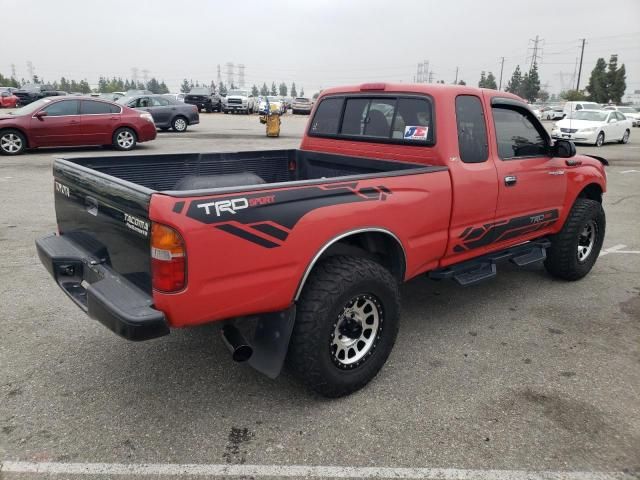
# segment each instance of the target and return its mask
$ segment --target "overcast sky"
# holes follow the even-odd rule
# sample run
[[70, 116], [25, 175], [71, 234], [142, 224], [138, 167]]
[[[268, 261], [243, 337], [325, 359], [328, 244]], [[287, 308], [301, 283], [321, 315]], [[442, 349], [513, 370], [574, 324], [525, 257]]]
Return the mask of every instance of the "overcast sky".
[[27, 77], [27, 60], [32, 62], [36, 74], [50, 81], [63, 76], [96, 84], [99, 75], [130, 77], [135, 66], [142, 81], [143, 71], [164, 81], [176, 92], [183, 78], [209, 82], [216, 79], [218, 63], [226, 80], [226, 62], [245, 65], [246, 86], [295, 81], [309, 95], [323, 87], [369, 81], [414, 81], [418, 62], [428, 60], [434, 79], [452, 83], [459, 67], [458, 78], [476, 86], [482, 69], [500, 74], [500, 57], [505, 57], [503, 85], [507, 82], [516, 64], [529, 68], [534, 38], [539, 34], [541, 51], [540, 77], [551, 93], [574, 85], [580, 38], [587, 38], [581, 86], [585, 85], [597, 58], [617, 53], [627, 69], [627, 93], [640, 89], [640, 0], [450, 0], [406, 2], [386, 0], [225, 1], [185, 0], [111, 0], [104, 2], [81, 0], [0, 0], [4, 12], [14, 12], [0, 26], [0, 73], [10, 76], [13, 63], [18, 78]]

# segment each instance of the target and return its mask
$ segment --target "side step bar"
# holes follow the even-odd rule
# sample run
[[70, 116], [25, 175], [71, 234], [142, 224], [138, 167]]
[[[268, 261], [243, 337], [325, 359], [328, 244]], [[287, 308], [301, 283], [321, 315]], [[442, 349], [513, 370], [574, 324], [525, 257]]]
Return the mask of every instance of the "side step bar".
[[497, 273], [496, 263], [505, 260], [509, 260], [516, 265], [520, 267], [545, 260], [546, 258], [546, 250], [551, 244], [548, 239], [544, 238], [529, 242], [500, 251], [489, 254], [464, 262], [440, 269], [434, 270], [428, 273], [429, 278], [436, 280], [448, 279], [452, 279], [462, 286], [470, 286], [495, 277]]

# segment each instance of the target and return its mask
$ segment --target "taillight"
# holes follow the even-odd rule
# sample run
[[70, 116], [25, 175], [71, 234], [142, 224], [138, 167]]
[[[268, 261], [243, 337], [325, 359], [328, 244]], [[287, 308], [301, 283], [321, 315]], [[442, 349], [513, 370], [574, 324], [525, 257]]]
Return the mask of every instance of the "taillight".
[[154, 289], [163, 292], [175, 292], [183, 289], [186, 284], [186, 251], [184, 241], [181, 235], [175, 230], [167, 226], [153, 222], [151, 231], [152, 283]]

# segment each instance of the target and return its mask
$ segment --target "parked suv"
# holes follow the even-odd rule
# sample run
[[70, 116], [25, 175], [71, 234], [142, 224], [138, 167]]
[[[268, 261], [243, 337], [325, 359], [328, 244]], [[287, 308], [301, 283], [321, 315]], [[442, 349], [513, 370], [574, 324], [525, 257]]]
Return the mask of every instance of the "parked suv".
[[221, 100], [219, 95], [211, 89], [207, 87], [194, 87], [184, 98], [184, 103], [196, 106], [199, 113], [203, 110], [209, 113], [216, 111], [221, 112]]
[[292, 105], [292, 113], [295, 114], [301, 113], [302, 114], [310, 114], [311, 110], [312, 110], [313, 104], [309, 98], [303, 97], [298, 97], [293, 100]]
[[575, 101], [570, 101], [565, 103], [563, 108], [564, 118], [569, 117], [574, 113], [581, 110], [598, 110], [602, 109], [601, 105], [593, 102]]
[[53, 96], [60, 96], [61, 94], [66, 95], [66, 92], [62, 93], [57, 91], [50, 85], [34, 84], [26, 84], [14, 92], [14, 95], [18, 97], [18, 105], [24, 106], [42, 98]]

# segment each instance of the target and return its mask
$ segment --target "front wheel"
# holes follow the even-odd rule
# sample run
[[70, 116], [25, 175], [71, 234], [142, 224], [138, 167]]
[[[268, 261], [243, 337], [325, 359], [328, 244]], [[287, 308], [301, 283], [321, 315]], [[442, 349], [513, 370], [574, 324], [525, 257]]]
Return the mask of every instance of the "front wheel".
[[118, 150], [123, 151], [128, 151], [133, 149], [136, 145], [137, 140], [135, 132], [131, 129], [126, 127], [122, 127], [115, 131], [112, 138], [112, 143], [114, 147]]
[[25, 151], [27, 144], [25, 136], [20, 132], [16, 130], [5, 130], [0, 133], [0, 154], [5, 155], [19, 155]]
[[310, 276], [298, 303], [297, 316], [287, 356], [287, 366], [304, 384], [323, 396], [338, 397], [350, 394], [362, 388], [377, 375], [389, 356], [396, 338], [399, 324], [399, 292], [397, 282], [390, 272], [379, 264], [366, 258], [338, 256], [329, 258], [316, 266]]
[[628, 128], [624, 133], [619, 143], [624, 144], [628, 143], [630, 134], [630, 130]]
[[546, 270], [552, 275], [559, 278], [572, 281], [580, 279], [589, 273], [598, 258], [604, 239], [606, 223], [605, 214], [601, 204], [597, 201], [584, 198], [578, 198], [572, 208], [561, 231], [550, 238], [551, 246], [547, 251], [547, 257], [544, 263]]

